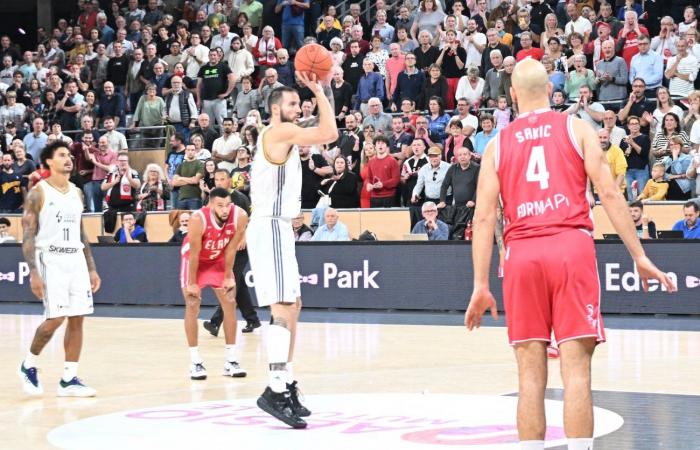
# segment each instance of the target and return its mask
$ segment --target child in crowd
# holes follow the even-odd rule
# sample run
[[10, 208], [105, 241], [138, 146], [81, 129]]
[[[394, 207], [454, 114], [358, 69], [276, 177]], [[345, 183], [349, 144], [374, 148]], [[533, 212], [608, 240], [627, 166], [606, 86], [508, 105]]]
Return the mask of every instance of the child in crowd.
[[651, 172], [652, 178], [646, 184], [641, 194], [636, 198], [644, 203], [651, 201], [657, 201], [666, 200], [666, 197], [669, 187], [668, 181], [664, 180], [665, 170], [665, 165], [662, 163], [657, 163], [653, 165]]
[[510, 123], [511, 119], [511, 110], [508, 106], [506, 96], [500, 95], [497, 102], [497, 109], [494, 110], [493, 115], [496, 122], [496, 129], [500, 130], [506, 127]]
[[563, 112], [569, 107], [565, 104], [566, 98], [562, 90], [557, 90], [553, 92], [552, 99], [552, 109], [556, 111]]

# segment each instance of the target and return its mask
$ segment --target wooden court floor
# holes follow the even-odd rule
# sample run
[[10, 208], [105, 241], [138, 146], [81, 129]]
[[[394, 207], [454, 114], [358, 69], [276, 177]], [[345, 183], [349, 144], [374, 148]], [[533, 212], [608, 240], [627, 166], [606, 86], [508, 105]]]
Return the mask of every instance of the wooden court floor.
[[[246, 449], [350, 449], [517, 448], [514, 438], [516, 375], [514, 360], [502, 327], [488, 327], [471, 334], [456, 326], [300, 323], [295, 371], [308, 406], [314, 411], [307, 430], [288, 430], [267, 419], [254, 408], [254, 400], [266, 386], [265, 325], [251, 335], [238, 334], [242, 365], [248, 372], [248, 378], [235, 379], [223, 377], [223, 340], [200, 331], [200, 347], [210, 376], [206, 381], [190, 381], [187, 373], [189, 358], [181, 319], [87, 318], [79, 376], [99, 393], [94, 399], [56, 398], [55, 391], [63, 364], [62, 329], [39, 357], [39, 376], [46, 392], [38, 399], [23, 395], [16, 370], [42, 317], [37, 315], [2, 314], [0, 322], [0, 449], [64, 449], [214, 448], [219, 445], [239, 445]], [[596, 394], [597, 431], [604, 435], [596, 441], [596, 449], [700, 448], [700, 332], [607, 329], [608, 342], [597, 349], [593, 364], [593, 384]], [[551, 360], [547, 411], [549, 440], [554, 449], [561, 445], [559, 361]]]

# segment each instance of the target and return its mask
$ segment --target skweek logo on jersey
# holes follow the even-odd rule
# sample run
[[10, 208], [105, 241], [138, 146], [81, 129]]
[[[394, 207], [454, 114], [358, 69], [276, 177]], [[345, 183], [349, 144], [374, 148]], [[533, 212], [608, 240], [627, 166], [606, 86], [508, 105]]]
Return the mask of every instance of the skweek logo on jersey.
[[[618, 292], [622, 291], [631, 292], [638, 292], [644, 290], [635, 264], [632, 271], [621, 271], [621, 263], [605, 263], [605, 290], [609, 292]], [[659, 290], [665, 292], [667, 289], [656, 280], [649, 280], [648, 292], [654, 292]], [[677, 287], [682, 287], [678, 285], [678, 275], [674, 272], [665, 272]], [[692, 279], [698, 280], [694, 277], [688, 276], [686, 279], [686, 287], [690, 289], [697, 286]]]
[[[461, 448], [502, 450], [519, 449], [516, 423], [517, 397], [476, 395], [366, 394], [338, 394], [306, 397], [305, 402], [314, 413], [308, 419], [308, 429], [294, 432], [257, 408], [254, 399], [239, 399], [170, 405], [113, 413], [72, 422], [52, 430], [47, 437], [51, 444], [64, 449], [122, 449], [137, 441], [139, 448], [185, 448], [195, 441], [197, 447], [216, 448], [230, 445], [232, 435], [240, 448], [303, 450], [318, 448], [338, 450], [436, 449]], [[547, 426], [545, 447], [566, 445], [563, 423], [562, 401], [545, 400]], [[594, 408], [595, 436], [607, 435], [620, 428], [624, 421], [617, 413], [601, 408]]]
[[27, 262], [19, 262], [18, 267], [16, 271], [2, 272], [0, 270], [0, 283], [7, 282], [13, 283], [16, 282], [20, 285], [23, 285], [25, 280], [29, 278], [30, 271]]
[[56, 217], [58, 223], [76, 223], [80, 220], [80, 216], [72, 213], [65, 213], [61, 211], [58, 211], [55, 217]]
[[[334, 263], [324, 263], [321, 275], [314, 273], [306, 275], [300, 275], [300, 283], [327, 288], [350, 289], [380, 289], [377, 278], [380, 274], [380, 270], [371, 270], [369, 261], [365, 259], [363, 261], [361, 270], [339, 270], [338, 266]], [[245, 278], [247, 284], [250, 288], [255, 286], [252, 271], [248, 271]]]

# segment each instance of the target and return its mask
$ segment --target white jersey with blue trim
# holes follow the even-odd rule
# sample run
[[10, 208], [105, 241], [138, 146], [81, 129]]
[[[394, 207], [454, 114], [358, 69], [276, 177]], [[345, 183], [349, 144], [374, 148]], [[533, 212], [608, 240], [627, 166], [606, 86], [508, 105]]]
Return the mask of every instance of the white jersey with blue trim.
[[261, 217], [279, 218], [289, 220], [297, 216], [301, 210], [301, 198], [302, 172], [301, 163], [297, 146], [293, 146], [284, 162], [279, 164], [270, 161], [269, 157], [264, 145], [264, 137], [270, 126], [263, 128], [258, 138], [256, 156], [252, 164], [251, 173], [251, 194], [252, 218]]

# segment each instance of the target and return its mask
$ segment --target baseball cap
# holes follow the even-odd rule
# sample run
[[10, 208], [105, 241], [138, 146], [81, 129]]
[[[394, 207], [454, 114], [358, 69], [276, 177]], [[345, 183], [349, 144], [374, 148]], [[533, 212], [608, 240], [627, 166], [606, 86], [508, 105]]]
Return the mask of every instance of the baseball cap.
[[442, 154], [442, 152], [440, 148], [436, 146], [431, 146], [433, 147], [430, 147], [427, 153], [430, 156], [436, 155], [437, 156], [441, 156]]

